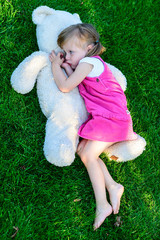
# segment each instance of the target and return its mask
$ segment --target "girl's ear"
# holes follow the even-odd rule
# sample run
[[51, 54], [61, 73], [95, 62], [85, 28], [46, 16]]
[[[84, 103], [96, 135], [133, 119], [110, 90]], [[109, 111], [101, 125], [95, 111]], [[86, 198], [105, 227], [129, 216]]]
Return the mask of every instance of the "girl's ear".
[[91, 44], [87, 46], [88, 53], [93, 47], [93, 44]]

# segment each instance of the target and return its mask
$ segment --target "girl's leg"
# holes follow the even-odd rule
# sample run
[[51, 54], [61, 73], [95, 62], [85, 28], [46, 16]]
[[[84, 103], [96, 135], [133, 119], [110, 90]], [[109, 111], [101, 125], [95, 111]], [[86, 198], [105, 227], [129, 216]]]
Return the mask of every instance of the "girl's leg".
[[113, 179], [108, 171], [107, 167], [106, 166], [103, 161], [99, 158], [98, 159], [99, 163], [101, 167], [104, 177], [105, 181], [105, 185], [109, 193], [111, 204], [113, 209], [113, 213], [116, 214], [119, 212], [120, 204], [120, 200], [124, 190], [124, 187], [120, 184], [119, 184], [113, 180]]
[[[118, 213], [120, 205], [120, 200], [124, 190], [124, 187], [120, 184], [119, 184], [113, 180], [113, 179], [109, 173], [107, 168], [103, 161], [99, 158], [98, 157], [98, 161], [100, 166], [103, 173], [104, 181], [105, 181], [105, 185], [109, 193], [110, 199], [112, 206], [114, 214]], [[84, 139], [79, 143], [77, 150], [77, 152], [80, 156], [88, 140]]]
[[110, 204], [108, 202], [106, 198], [105, 181], [103, 172], [98, 159], [99, 155], [103, 152], [105, 148], [109, 147], [112, 143], [107, 143], [103, 142], [86, 140], [86, 142], [82, 140], [82, 141], [78, 147], [77, 151], [87, 169], [93, 188], [95, 196], [96, 202], [96, 216], [94, 225], [94, 229], [96, 229], [102, 224], [106, 217], [110, 215], [112, 212], [112, 208]]

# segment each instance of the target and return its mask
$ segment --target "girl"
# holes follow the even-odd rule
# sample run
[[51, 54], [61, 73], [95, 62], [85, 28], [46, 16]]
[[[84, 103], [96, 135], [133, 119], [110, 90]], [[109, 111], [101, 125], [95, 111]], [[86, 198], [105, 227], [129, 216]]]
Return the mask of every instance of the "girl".
[[[124, 187], [113, 180], [104, 163], [98, 156], [107, 148], [116, 142], [136, 139], [137, 137], [132, 128], [132, 120], [129, 112], [127, 108], [127, 102], [123, 91], [106, 64], [99, 56], [105, 50], [99, 40], [99, 35], [93, 26], [89, 24], [77, 24], [69, 27], [62, 31], [59, 36], [57, 41], [59, 46], [64, 50], [64, 54], [59, 52], [56, 56], [53, 50], [49, 57], [51, 62], [54, 79], [59, 89], [63, 92], [68, 92], [77, 86], [82, 97], [83, 97], [89, 116], [86, 122], [82, 124], [78, 132], [79, 136], [84, 139], [78, 144], [77, 152], [87, 169], [94, 191], [96, 202], [96, 216], [94, 224], [94, 230], [100, 227], [106, 217], [112, 213], [116, 214], [119, 212], [120, 204], [120, 200], [124, 190]], [[111, 205], [108, 202], [106, 196], [106, 189], [108, 189]], [[67, 72], [64, 74], [63, 68]]]

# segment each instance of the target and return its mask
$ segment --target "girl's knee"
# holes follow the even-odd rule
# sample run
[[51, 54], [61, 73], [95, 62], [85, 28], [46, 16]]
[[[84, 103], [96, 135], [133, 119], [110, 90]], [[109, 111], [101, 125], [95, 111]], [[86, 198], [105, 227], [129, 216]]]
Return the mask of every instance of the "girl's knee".
[[[102, 152], [106, 146], [106, 143], [96, 142], [89, 140], [83, 139], [78, 146], [77, 151], [77, 152], [81, 159], [84, 164], [88, 162], [91, 162], [97, 160], [99, 156]], [[104, 145], [105, 143], [105, 147]]]
[[88, 140], [84, 139], [78, 144], [77, 149], [77, 151], [76, 151], [79, 156], [81, 157], [83, 151], [87, 142], [87, 141]]
[[85, 158], [85, 154], [84, 147], [83, 149], [80, 145], [78, 149], [77, 147], [77, 153], [81, 159], [82, 161], [83, 162]]
[[88, 152], [84, 147], [83, 150], [82, 148], [79, 154], [80, 157], [82, 162], [86, 165], [89, 161], [94, 161], [95, 159], [96, 158], [92, 157], [92, 154]]

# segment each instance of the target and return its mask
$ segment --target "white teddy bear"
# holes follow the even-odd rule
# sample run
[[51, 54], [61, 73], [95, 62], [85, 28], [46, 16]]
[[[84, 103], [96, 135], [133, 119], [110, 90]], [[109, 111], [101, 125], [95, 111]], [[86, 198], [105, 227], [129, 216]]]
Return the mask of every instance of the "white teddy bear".
[[[14, 71], [11, 77], [11, 82], [12, 86], [18, 93], [25, 94], [32, 90], [37, 79], [37, 93], [41, 109], [47, 119], [45, 140], [44, 145], [44, 155], [49, 162], [60, 167], [64, 166], [68, 166], [75, 160], [75, 153], [79, 139], [77, 132], [82, 123], [87, 119], [88, 114], [83, 101], [79, 93], [78, 88], [76, 88], [69, 93], [62, 93], [57, 87], [54, 81], [54, 77], [51, 71], [51, 64], [48, 57], [50, 52], [53, 50], [57, 53], [60, 49], [57, 44], [57, 37], [62, 30], [67, 27], [74, 24], [81, 23], [81, 21], [78, 14], [74, 14], [64, 11], [55, 10], [46, 6], [41, 6], [33, 11], [32, 18], [33, 22], [37, 25], [36, 32], [39, 49], [40, 51], [35, 52], [21, 62], [17, 68]], [[145, 148], [146, 142], [142, 137], [138, 136], [138, 140], [117, 143], [106, 150], [106, 152], [109, 158], [119, 161], [125, 161], [134, 159], [142, 153]], [[119, 70], [112, 65], [107, 64], [125, 92], [126, 87], [126, 78]]]

